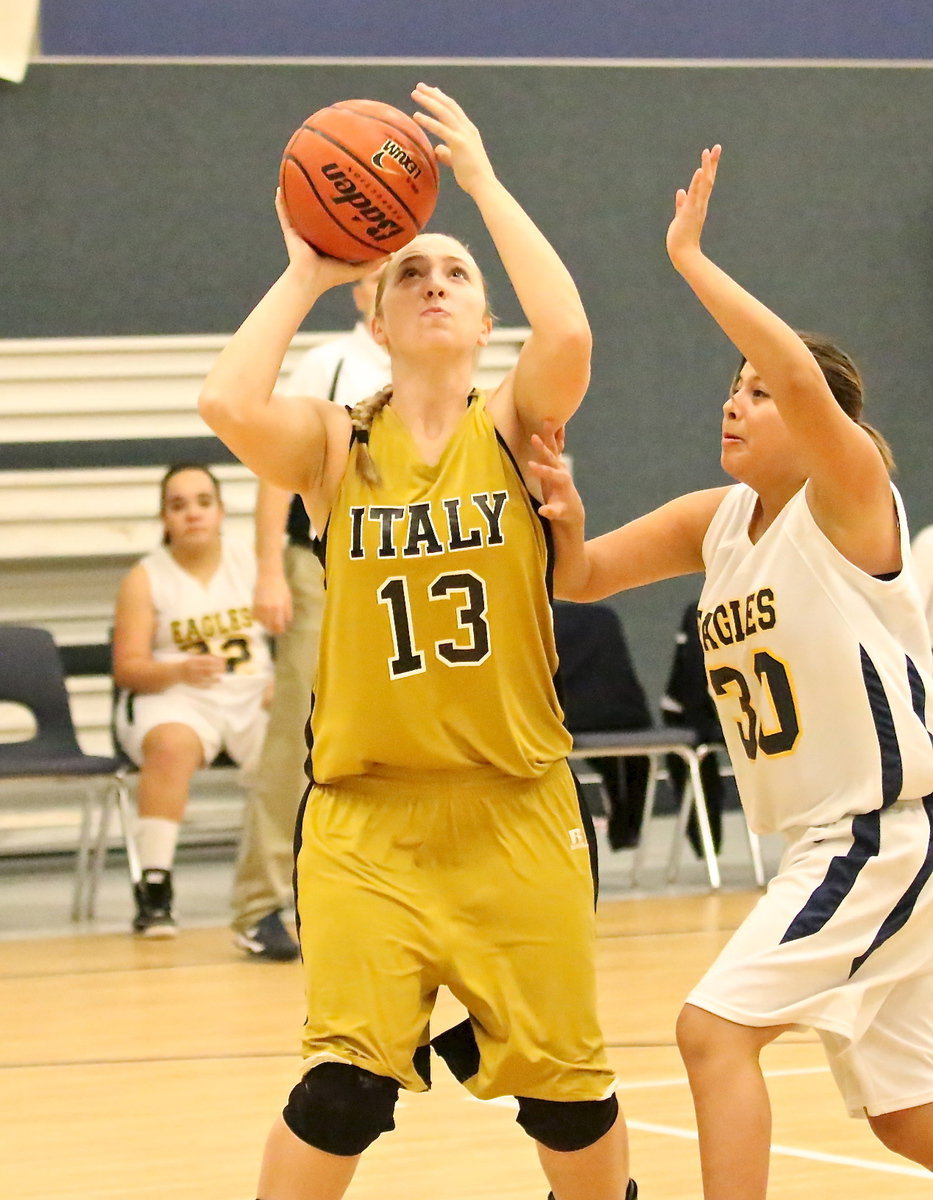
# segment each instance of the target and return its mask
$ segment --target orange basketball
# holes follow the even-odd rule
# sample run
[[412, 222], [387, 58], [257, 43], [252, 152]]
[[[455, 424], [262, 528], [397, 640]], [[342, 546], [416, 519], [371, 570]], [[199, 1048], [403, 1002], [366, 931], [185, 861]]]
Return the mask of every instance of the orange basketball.
[[352, 263], [368, 261], [401, 248], [419, 232], [435, 210], [439, 179], [436, 159], [429, 139], [413, 119], [392, 106], [377, 101], [356, 99], [335, 103], [312, 114], [293, 135], [284, 152], [280, 169], [280, 187], [288, 215], [299, 234], [319, 252]]

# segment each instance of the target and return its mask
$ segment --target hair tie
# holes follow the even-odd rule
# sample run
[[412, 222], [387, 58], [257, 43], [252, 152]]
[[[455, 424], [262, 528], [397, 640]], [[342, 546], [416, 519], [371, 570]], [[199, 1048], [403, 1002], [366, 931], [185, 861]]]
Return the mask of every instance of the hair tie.
[[369, 444], [369, 430], [366, 428], [356, 428], [356, 440], [362, 444]]

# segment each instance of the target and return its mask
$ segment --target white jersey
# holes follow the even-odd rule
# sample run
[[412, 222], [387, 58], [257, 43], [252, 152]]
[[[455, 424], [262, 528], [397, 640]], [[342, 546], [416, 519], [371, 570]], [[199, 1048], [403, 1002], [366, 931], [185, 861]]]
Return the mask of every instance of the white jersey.
[[366, 325], [360, 320], [350, 333], [339, 336], [308, 350], [300, 360], [282, 390], [285, 394], [310, 396], [332, 400], [338, 404], [351, 406], [379, 391], [391, 381], [391, 370], [389, 356], [385, 349], [373, 340]]
[[924, 608], [931, 643], [933, 643], [933, 526], [927, 526], [916, 535], [912, 544], [912, 551], [914, 572]]
[[234, 691], [245, 686], [245, 680], [266, 682], [272, 675], [272, 662], [264, 630], [252, 615], [252, 600], [256, 574], [255, 558], [249, 545], [223, 538], [220, 565], [208, 583], [204, 584], [179, 565], [164, 545], [140, 561], [149, 578], [156, 620], [152, 657], [160, 661], [176, 660], [191, 652], [209, 653], [227, 659], [227, 670], [218, 684]]
[[761, 833], [821, 825], [888, 806], [899, 799], [927, 797], [933, 788], [933, 659], [918, 590], [912, 574], [906, 520], [900, 496], [894, 490], [904, 567], [894, 580], [868, 576], [838, 552], [815, 523], [802, 487], [755, 545], [747, 534], [758, 496], [744, 484], [730, 488], [713, 518], [702, 547], [707, 572], [698, 617], [710, 689], [717, 706], [750, 828]]

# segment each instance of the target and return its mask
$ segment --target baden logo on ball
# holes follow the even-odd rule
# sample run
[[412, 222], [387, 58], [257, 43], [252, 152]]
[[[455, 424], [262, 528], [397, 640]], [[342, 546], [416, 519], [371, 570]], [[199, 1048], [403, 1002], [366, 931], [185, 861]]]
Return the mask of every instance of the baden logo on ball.
[[351, 263], [365, 262], [401, 248], [425, 226], [436, 206], [439, 177], [435, 153], [426, 135], [410, 116], [389, 105], [373, 100], [351, 100], [335, 103], [312, 114], [291, 137], [283, 155], [280, 170], [281, 195], [295, 230], [319, 252]]

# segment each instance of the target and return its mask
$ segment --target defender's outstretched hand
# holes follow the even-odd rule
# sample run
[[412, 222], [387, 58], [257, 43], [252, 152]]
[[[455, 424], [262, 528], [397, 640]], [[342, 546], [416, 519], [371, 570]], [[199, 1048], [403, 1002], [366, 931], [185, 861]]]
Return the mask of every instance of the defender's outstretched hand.
[[414, 113], [414, 120], [440, 141], [434, 150], [439, 161], [451, 167], [458, 185], [470, 195], [480, 181], [494, 177], [494, 172], [478, 130], [458, 103], [438, 88], [420, 82], [411, 94], [413, 99], [428, 111]]
[[699, 249], [701, 236], [706, 219], [709, 201], [714, 186], [722, 148], [717, 144], [711, 149], [703, 149], [701, 157], [701, 165], [697, 168], [687, 189], [678, 189], [675, 196], [675, 214], [667, 232], [666, 244], [669, 256], [674, 266], [678, 267], [683, 256]]
[[532, 455], [529, 460], [529, 467], [541, 483], [544, 502], [538, 513], [548, 519], [553, 525], [583, 525], [585, 517], [584, 507], [569, 470], [562, 456], [564, 445], [564, 427], [556, 428], [548, 421], [541, 435], [532, 434]]

